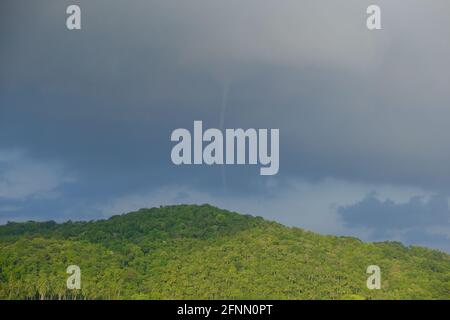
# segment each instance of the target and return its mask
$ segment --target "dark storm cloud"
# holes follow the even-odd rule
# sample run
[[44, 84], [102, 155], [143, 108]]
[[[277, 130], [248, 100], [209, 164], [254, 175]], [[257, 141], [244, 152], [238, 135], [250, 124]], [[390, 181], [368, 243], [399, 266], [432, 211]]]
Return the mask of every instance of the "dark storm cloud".
[[[353, 180], [408, 184], [447, 189], [450, 182], [446, 163], [450, 158], [449, 137], [449, 53], [450, 24], [443, 9], [450, 8], [445, 1], [437, 1], [424, 7], [421, 1], [410, 1], [406, 15], [402, 1], [382, 2], [384, 31], [370, 33], [364, 28], [366, 3], [359, 1], [337, 4], [332, 1], [286, 1], [281, 4], [263, 4], [249, 0], [224, 2], [195, 1], [179, 3], [168, 1], [134, 1], [132, 6], [116, 1], [81, 1], [83, 30], [69, 33], [64, 27], [66, 2], [5, 2], [9, 12], [3, 18], [7, 33], [2, 40], [1, 63], [4, 107], [2, 111], [2, 129], [6, 137], [1, 144], [28, 144], [38, 152], [53, 153], [73, 162], [77, 153], [81, 166], [103, 170], [142, 168], [151, 162], [164, 167], [169, 143], [162, 143], [173, 128], [190, 126], [193, 119], [203, 119], [208, 126], [218, 126], [221, 121], [223, 97], [227, 91], [226, 109], [223, 113], [225, 126], [278, 127], [282, 130], [282, 174], [317, 178], [332, 176]], [[29, 143], [31, 135], [38, 140]], [[28, 125], [22, 129], [22, 120]]]

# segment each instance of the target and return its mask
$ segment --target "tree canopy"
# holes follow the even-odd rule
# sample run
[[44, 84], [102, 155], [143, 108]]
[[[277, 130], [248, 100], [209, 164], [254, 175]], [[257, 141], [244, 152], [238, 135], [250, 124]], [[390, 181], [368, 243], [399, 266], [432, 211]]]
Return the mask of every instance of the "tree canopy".
[[[257, 217], [230, 212], [207, 205], [180, 205], [141, 210], [103, 220], [84, 222], [39, 222], [9, 223], [0, 227], [0, 299], [298, 299], [450, 299], [450, 256], [442, 252], [414, 246], [407, 247], [397, 242], [365, 243], [352, 237], [324, 236], [298, 228], [291, 228]], [[369, 290], [366, 286], [368, 265], [377, 265], [381, 268], [382, 285], [380, 290]], [[78, 265], [81, 269], [81, 290], [68, 290], [66, 268], [70, 265]]]

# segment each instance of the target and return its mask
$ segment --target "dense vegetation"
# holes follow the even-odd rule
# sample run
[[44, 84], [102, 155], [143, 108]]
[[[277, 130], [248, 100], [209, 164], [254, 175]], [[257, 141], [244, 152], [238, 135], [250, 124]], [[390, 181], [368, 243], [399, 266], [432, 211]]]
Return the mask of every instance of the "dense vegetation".
[[[355, 238], [323, 236], [297, 228], [289, 228], [260, 218], [230, 212], [209, 206], [182, 205], [141, 210], [101, 221], [56, 223], [52, 222], [9, 223], [0, 227], [0, 299], [84, 298], [91, 299], [224, 299], [360, 299], [427, 299], [450, 298], [450, 256], [441, 252], [418, 247], [406, 247], [396, 242], [364, 243]], [[66, 287], [66, 267], [72, 264], [80, 266], [82, 274], [82, 290], [69, 292]], [[368, 291], [366, 268], [373, 264], [380, 266], [382, 273], [382, 289]]]

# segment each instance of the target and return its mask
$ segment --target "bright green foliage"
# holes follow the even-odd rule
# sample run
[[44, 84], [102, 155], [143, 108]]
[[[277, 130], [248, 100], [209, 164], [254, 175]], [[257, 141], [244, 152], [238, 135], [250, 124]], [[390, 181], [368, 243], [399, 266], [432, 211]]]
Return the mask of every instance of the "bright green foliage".
[[[297, 228], [290, 228], [260, 218], [230, 212], [209, 206], [182, 205], [141, 210], [101, 221], [56, 223], [52, 222], [9, 223], [0, 227], [0, 299], [235, 299], [450, 299], [450, 256], [441, 252], [418, 247], [406, 247], [397, 242], [364, 243], [355, 238], [320, 235]], [[66, 290], [66, 267], [72, 264], [80, 266], [82, 274], [82, 288], [79, 292]], [[366, 286], [366, 267], [373, 264], [380, 266], [382, 274], [382, 290], [369, 290]]]

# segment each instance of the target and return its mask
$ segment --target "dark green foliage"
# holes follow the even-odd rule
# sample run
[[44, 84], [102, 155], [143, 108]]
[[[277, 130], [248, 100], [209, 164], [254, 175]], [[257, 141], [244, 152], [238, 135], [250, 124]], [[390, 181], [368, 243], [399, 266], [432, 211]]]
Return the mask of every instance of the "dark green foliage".
[[[9, 223], [0, 227], [0, 298], [5, 299], [178, 299], [196, 298], [202, 299], [450, 299], [450, 256], [441, 252], [418, 247], [406, 247], [397, 242], [364, 243], [357, 239], [348, 237], [322, 236], [296, 228], [290, 228], [255, 217], [237, 214], [209, 206], [182, 205], [141, 210], [101, 221], [56, 223], [52, 222]], [[66, 267], [72, 264], [80, 266], [82, 273], [82, 290], [78, 292], [66, 290]], [[380, 265], [382, 272], [382, 290], [368, 290], [366, 286], [366, 267], [372, 264]]]

